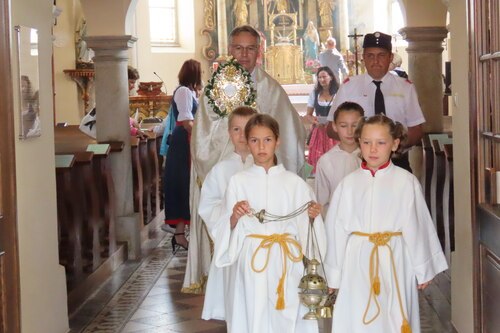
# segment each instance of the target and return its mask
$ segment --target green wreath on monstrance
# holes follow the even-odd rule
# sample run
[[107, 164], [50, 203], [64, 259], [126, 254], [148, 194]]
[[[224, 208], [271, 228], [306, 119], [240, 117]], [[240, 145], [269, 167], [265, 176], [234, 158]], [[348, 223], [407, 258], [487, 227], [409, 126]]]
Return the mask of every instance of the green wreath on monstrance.
[[250, 73], [231, 56], [228, 61], [218, 67], [208, 82], [205, 90], [205, 94], [208, 99], [208, 103], [219, 117], [223, 118], [229, 115], [236, 107], [244, 105], [254, 107], [256, 106], [256, 91], [253, 85]]

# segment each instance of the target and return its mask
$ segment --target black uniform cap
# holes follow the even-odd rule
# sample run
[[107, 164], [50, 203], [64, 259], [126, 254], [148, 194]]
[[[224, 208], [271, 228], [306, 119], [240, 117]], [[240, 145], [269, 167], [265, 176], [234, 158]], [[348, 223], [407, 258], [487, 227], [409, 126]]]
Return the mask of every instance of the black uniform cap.
[[363, 48], [376, 47], [385, 49], [389, 51], [390, 52], [392, 52], [392, 36], [379, 32], [373, 32], [375, 33], [366, 34], [364, 38], [363, 44]]

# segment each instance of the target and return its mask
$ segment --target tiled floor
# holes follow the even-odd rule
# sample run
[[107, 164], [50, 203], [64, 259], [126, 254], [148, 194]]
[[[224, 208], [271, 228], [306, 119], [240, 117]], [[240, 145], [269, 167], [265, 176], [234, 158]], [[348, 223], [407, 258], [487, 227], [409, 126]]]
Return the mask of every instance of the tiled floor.
[[[140, 262], [128, 262], [122, 266], [106, 284], [76, 313], [71, 318], [70, 324], [72, 333], [82, 332], [117, 333], [172, 333], [176, 332], [193, 333], [222, 333], [226, 331], [224, 322], [216, 321], [204, 321], [200, 319], [203, 303], [203, 296], [197, 295], [180, 293], [187, 257], [187, 251], [180, 251], [173, 256], [170, 245], [170, 234], [162, 240], [156, 248], [149, 250], [150, 254]], [[449, 321], [450, 315], [450, 305], [449, 278], [444, 273], [420, 297], [422, 333], [455, 333]], [[159, 232], [160, 237], [165, 235]]]

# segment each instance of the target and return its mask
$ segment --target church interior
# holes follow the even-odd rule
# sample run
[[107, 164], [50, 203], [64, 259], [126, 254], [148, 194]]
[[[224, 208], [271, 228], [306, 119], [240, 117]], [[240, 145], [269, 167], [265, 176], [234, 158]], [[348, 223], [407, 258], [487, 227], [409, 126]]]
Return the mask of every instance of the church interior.
[[[0, 333], [129, 332], [226, 332], [224, 321], [200, 319], [208, 267], [188, 260], [188, 251], [181, 249], [172, 252], [171, 235], [162, 231], [163, 213], [161, 182], [163, 157], [158, 153], [162, 138], [152, 133], [143, 138], [130, 137], [128, 117], [136, 118], [144, 131], [166, 117], [178, 82], [177, 73], [186, 59], [196, 59], [202, 66], [202, 80], [205, 84], [219, 64], [228, 57], [228, 36], [233, 28], [248, 23], [262, 34], [258, 64], [283, 86], [300, 117], [305, 115], [308, 95], [317, 81], [318, 56], [330, 36], [336, 39], [336, 47], [346, 62], [349, 76], [365, 73], [361, 45], [364, 34], [379, 31], [392, 35], [393, 53], [397, 53], [417, 92], [425, 119], [423, 140], [409, 152], [412, 169], [420, 181], [450, 268], [420, 295], [422, 332], [486, 333], [499, 331], [500, 285], [500, 156], [500, 7], [497, 0], [81, 0], [1, 0], [0, 13], [0, 77], [4, 83], [0, 115]], [[77, 130], [82, 118], [96, 107], [99, 126], [95, 140]], [[130, 96], [127, 86], [127, 65], [137, 69], [140, 77]], [[326, 321], [319, 320], [320, 331], [328, 332]], [[208, 242], [199, 249], [211, 249]]]

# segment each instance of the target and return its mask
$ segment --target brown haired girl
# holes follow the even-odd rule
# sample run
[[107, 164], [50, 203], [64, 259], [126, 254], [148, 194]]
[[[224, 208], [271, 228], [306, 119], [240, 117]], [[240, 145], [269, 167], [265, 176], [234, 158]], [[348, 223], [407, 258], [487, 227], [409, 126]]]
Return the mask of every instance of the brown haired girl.
[[[320, 212], [320, 206], [315, 203], [298, 215], [286, 216], [314, 200], [314, 194], [311, 188], [297, 175], [284, 169], [283, 164], [277, 164], [275, 153], [277, 147], [280, 143], [278, 122], [268, 115], [258, 114], [250, 119], [245, 128], [245, 132], [249, 148], [254, 160], [254, 165], [236, 174], [231, 178], [225, 195], [223, 213], [215, 247], [214, 261], [217, 267], [229, 267], [231, 279], [227, 286], [225, 297], [228, 332], [246, 333], [255, 332], [270, 333], [279, 331], [298, 333], [318, 332], [318, 324], [314, 321], [301, 320], [307, 310], [299, 301], [297, 288], [304, 271], [301, 254], [305, 251], [309, 218], [318, 216]], [[322, 218], [318, 217], [314, 222], [319, 248], [323, 254], [326, 246]], [[261, 222], [252, 214], [262, 210], [276, 216], [287, 217], [279, 220], [266, 216]]]

